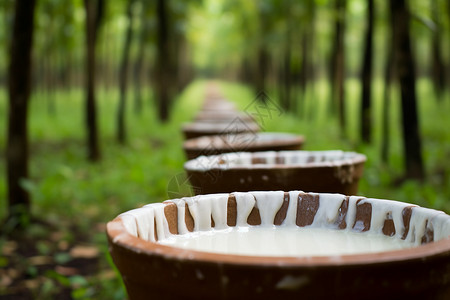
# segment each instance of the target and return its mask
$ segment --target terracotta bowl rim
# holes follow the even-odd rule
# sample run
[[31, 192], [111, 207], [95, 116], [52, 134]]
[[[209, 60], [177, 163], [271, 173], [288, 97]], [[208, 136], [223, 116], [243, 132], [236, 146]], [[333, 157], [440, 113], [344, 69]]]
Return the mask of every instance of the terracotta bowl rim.
[[[109, 241], [116, 246], [124, 248], [137, 254], [143, 254], [151, 256], [158, 256], [173, 260], [204, 263], [227, 264], [268, 267], [284, 267], [288, 268], [292, 267], [296, 268], [349, 266], [356, 265], [384, 264], [387, 263], [425, 260], [430, 258], [444, 256], [450, 256], [450, 237], [418, 246], [414, 246], [410, 248], [373, 253], [327, 256], [288, 257], [278, 256], [255, 256], [222, 254], [183, 249], [160, 244], [156, 242], [147, 241], [132, 235], [127, 231], [120, 216], [107, 223], [106, 230]], [[165, 204], [173, 203], [168, 200], [163, 202]]]
[[[293, 170], [302, 169], [334, 168], [338, 167], [364, 164], [367, 160], [366, 155], [360, 153], [348, 151], [343, 151], [343, 153], [350, 153], [354, 155], [353, 157], [329, 162], [296, 163], [284, 164], [277, 163], [271, 164], [260, 164], [236, 165], [228, 166], [225, 164], [222, 165], [212, 164], [211, 167], [202, 169], [193, 167], [193, 161], [198, 160], [200, 157], [189, 160], [184, 163], [184, 169], [188, 172], [207, 172], [215, 170], [219, 170], [222, 172], [239, 170], [240, 171], [268, 170], [291, 169]], [[297, 150], [283, 150], [279, 151], [260, 151], [250, 153], [253, 155], [259, 155], [267, 153], [294, 152], [323, 152], [321, 151]], [[210, 158], [215, 158], [234, 155], [247, 152], [234, 152], [232, 153], [226, 153], [208, 156]]]
[[[214, 127], [214, 126], [218, 127], [231, 125], [235, 119], [240, 119], [237, 117], [232, 119], [214, 120], [196, 120], [191, 122], [187, 122], [182, 124], [182, 127], [188, 129], [202, 127]], [[245, 125], [259, 125], [254, 121], [249, 120], [245, 120], [236, 124]]]
[[209, 115], [207, 114], [216, 115], [230, 115], [243, 116], [247, 116], [251, 118], [251, 117], [252, 116], [247, 113], [241, 111], [235, 110], [211, 110], [207, 109], [205, 110], [201, 109], [203, 110], [198, 111], [197, 115], [202, 115], [204, 114]]
[[[224, 130], [232, 126], [234, 119], [230, 120], [224, 120], [219, 122], [211, 121], [200, 121], [182, 124], [182, 131], [209, 131], [214, 132], [218, 130]], [[259, 125], [252, 121], [246, 121], [238, 123], [239, 128], [246, 129], [250, 131], [259, 131], [260, 129]]]
[[[274, 145], [279, 146], [283, 145], [298, 144], [303, 144], [305, 141], [305, 136], [293, 133], [277, 132], [246, 132], [242, 133], [232, 134], [227, 134], [227, 136], [232, 136], [237, 137], [249, 135], [274, 135], [285, 136], [285, 138], [270, 140], [255, 141], [251, 146], [247, 146], [246, 148], [256, 148], [269, 146]], [[204, 146], [199, 146], [197, 143], [202, 140], [206, 140], [206, 141], [215, 139], [220, 138], [221, 135], [212, 135], [210, 136], [203, 136], [189, 139], [183, 142], [183, 148], [186, 150], [196, 150], [204, 148]], [[218, 150], [222, 149], [226, 149], [229, 147], [218, 145], [214, 145]], [[241, 147], [237, 147], [238, 149]]]

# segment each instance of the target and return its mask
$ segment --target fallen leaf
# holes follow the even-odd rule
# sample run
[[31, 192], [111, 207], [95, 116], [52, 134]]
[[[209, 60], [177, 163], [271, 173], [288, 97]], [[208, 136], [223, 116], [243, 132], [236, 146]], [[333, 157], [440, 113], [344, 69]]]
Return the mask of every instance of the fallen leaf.
[[4, 267], [8, 266], [9, 262], [9, 259], [8, 258], [4, 256], [0, 256], [0, 268], [4, 268]]
[[70, 251], [70, 255], [74, 258], [94, 258], [98, 256], [99, 252], [98, 248], [93, 246], [74, 246]]
[[53, 258], [49, 256], [35, 256], [28, 258], [29, 263], [32, 265], [36, 266], [41, 265], [45, 265], [53, 263]]
[[10, 277], [6, 275], [2, 275], [1, 277], [0, 275], [0, 287], [6, 287], [10, 285], [13, 281], [14, 280]]
[[75, 275], [79, 273], [78, 269], [70, 267], [59, 266], [59, 265], [55, 267], [55, 271], [60, 274], [66, 276], [71, 276]]
[[51, 239], [51, 240], [55, 241], [59, 241], [64, 237], [64, 233], [61, 231], [54, 231], [56, 232], [52, 232], [50, 237]]
[[96, 231], [101, 232], [105, 232], [106, 230], [106, 223], [97, 223], [95, 226]]
[[112, 279], [117, 277], [116, 272], [113, 270], [105, 270], [98, 274], [98, 278], [103, 280], [107, 280]]
[[35, 278], [37, 279], [33, 279], [25, 280], [24, 283], [25, 287], [29, 289], [35, 289], [39, 287], [41, 283], [41, 278]]
[[54, 254], [54, 258], [56, 262], [56, 263], [60, 264], [64, 264], [72, 260], [72, 256], [69, 253], [65, 252], [59, 252], [61, 253], [56, 253]]
[[63, 240], [62, 240], [58, 242], [58, 249], [62, 250], [63, 251], [67, 250], [69, 246], [69, 243], [67, 241]]
[[12, 255], [17, 248], [18, 246], [17, 242], [13, 241], [8, 241], [4, 243], [2, 249], [2, 254], [5, 255], [9, 256]]
[[13, 279], [17, 278], [20, 274], [20, 273], [17, 269], [11, 268], [9, 269], [7, 269], [6, 272], [9, 277]]

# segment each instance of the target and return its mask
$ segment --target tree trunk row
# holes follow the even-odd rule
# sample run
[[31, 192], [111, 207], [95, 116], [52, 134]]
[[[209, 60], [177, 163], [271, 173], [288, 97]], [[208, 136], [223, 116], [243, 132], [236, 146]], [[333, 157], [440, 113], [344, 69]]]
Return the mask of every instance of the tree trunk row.
[[117, 113], [117, 139], [120, 144], [125, 144], [126, 140], [125, 118], [126, 112], [127, 82], [129, 63], [129, 56], [131, 45], [133, 30], [133, 16], [132, 11], [134, 0], [128, 0], [126, 15], [127, 15], [128, 22], [123, 49], [121, 61], [119, 71], [119, 103]]
[[13, 25], [13, 32], [10, 51], [9, 78], [8, 86], [9, 96], [9, 108], [8, 131], [6, 155], [7, 157], [7, 171], [9, 219], [21, 220], [21, 216], [29, 216], [30, 212], [30, 197], [29, 193], [24, 186], [24, 181], [28, 179], [29, 175], [28, 160], [29, 155], [28, 142], [28, 107], [31, 85], [31, 55], [33, 36], [35, 0], [16, 0], [15, 5], [15, 17]]
[[96, 65], [95, 51], [96, 47], [97, 34], [100, 24], [103, 11], [103, 0], [84, 0], [86, 16], [86, 86], [85, 118], [85, 122], [87, 133], [88, 159], [92, 161], [98, 161], [101, 155], [100, 152], [98, 128], [96, 99], [95, 94], [96, 72], [95, 64]]

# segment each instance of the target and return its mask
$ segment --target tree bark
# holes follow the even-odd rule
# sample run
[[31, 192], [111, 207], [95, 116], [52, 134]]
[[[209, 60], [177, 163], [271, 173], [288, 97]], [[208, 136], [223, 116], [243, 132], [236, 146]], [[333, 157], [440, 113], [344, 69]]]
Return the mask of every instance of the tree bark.
[[390, 137], [390, 103], [391, 98], [390, 96], [391, 84], [393, 77], [393, 63], [394, 59], [393, 57], [392, 40], [388, 42], [387, 52], [387, 56], [385, 64], [384, 85], [384, 89], [382, 113], [382, 125], [381, 148], [381, 158], [382, 162], [387, 164], [389, 159]]
[[[268, 71], [268, 62], [269, 60], [267, 51], [264, 45], [260, 44], [257, 55], [257, 67], [258, 71], [256, 73], [256, 86], [255, 84], [257, 94], [261, 92], [266, 92], [266, 79]], [[265, 98], [260, 100], [265, 101]]]
[[[450, 61], [447, 63], [449, 63], [447, 67], [447, 72], [448, 70], [447, 77], [447, 87], [450, 87]], [[448, 24], [450, 24], [450, 1], [447, 1], [447, 12]], [[450, 43], [448, 43], [448, 47], [447, 50], [449, 54], [450, 52]], [[450, 30], [447, 31], [448, 36], [448, 40], [450, 40]]]
[[168, 13], [167, 8], [168, 4], [168, 0], [157, 0], [157, 23], [158, 27], [157, 32], [157, 50], [155, 88], [156, 99], [158, 104], [158, 114], [159, 120], [164, 122], [169, 120], [170, 96], [170, 76], [169, 71], [171, 67], [170, 58], [170, 50]]
[[[268, 30], [268, 18], [267, 14], [261, 6], [259, 6], [258, 11], [259, 26], [258, 31], [259, 38], [258, 42], [258, 46], [256, 55], [255, 90], [257, 95], [263, 92], [263, 93], [267, 92], [267, 88], [269, 68], [270, 55], [267, 46], [266, 37]], [[258, 100], [264, 102], [266, 101], [266, 97], [258, 97]]]
[[344, 86], [345, 76], [345, 61], [344, 38], [345, 26], [346, 4], [346, 0], [335, 0], [335, 11], [336, 15], [335, 28], [334, 44], [333, 48], [331, 68], [332, 106], [336, 106], [339, 118], [339, 124], [341, 129], [341, 133], [345, 135], [346, 128], [345, 111], [345, 90]]
[[246, 84], [251, 84], [253, 75], [252, 74], [252, 67], [247, 55], [243, 55], [240, 70], [240, 80]]
[[292, 109], [291, 92], [292, 79], [291, 76], [291, 47], [292, 41], [291, 37], [292, 29], [291, 31], [292, 24], [290, 15], [288, 10], [286, 13], [287, 17], [287, 21], [286, 40], [284, 46], [284, 53], [281, 59], [279, 74], [279, 82], [278, 87], [280, 95], [280, 102], [281, 106], [285, 111], [289, 111]]
[[178, 33], [175, 40], [177, 40], [177, 44], [175, 48], [177, 53], [176, 58], [175, 56], [177, 62], [176, 73], [178, 81], [177, 92], [182, 92], [193, 78], [192, 73], [192, 69], [191, 60], [189, 56], [188, 46], [188, 42], [183, 34]]
[[139, 44], [137, 58], [135, 62], [133, 70], [134, 86], [135, 93], [134, 98], [134, 113], [139, 114], [142, 110], [143, 105], [142, 104], [142, 73], [144, 61], [144, 57], [146, 40], [148, 35], [148, 31], [146, 21], [147, 23], [145, 12], [142, 12], [141, 25], [142, 26], [140, 35], [139, 40]]
[[431, 4], [432, 6], [431, 8], [433, 17], [436, 27], [432, 34], [432, 64], [431, 62], [432, 70], [432, 77], [438, 99], [439, 100], [441, 99], [442, 93], [445, 89], [446, 82], [445, 78], [446, 74], [445, 74], [441, 48], [441, 43], [442, 27], [439, 16], [439, 10], [437, 0], [432, 0]]
[[315, 39], [315, 10], [316, 10], [314, 1], [307, 1], [306, 4], [307, 6], [306, 10], [308, 14], [308, 18], [309, 26], [304, 28], [301, 33], [302, 64], [302, 67], [300, 71], [300, 85], [302, 94], [302, 98], [306, 91], [307, 85], [313, 81], [314, 74], [314, 69], [312, 61], [312, 51]]
[[8, 133], [6, 154], [7, 158], [8, 205], [9, 213], [8, 218], [20, 220], [22, 216], [29, 216], [31, 203], [29, 192], [23, 186], [21, 182], [29, 178], [29, 172], [28, 163], [29, 159], [28, 144], [28, 125], [27, 121], [28, 113], [28, 107], [31, 85], [31, 73], [32, 63], [31, 58], [33, 35], [35, 0], [16, 0], [15, 5], [15, 17], [13, 25], [13, 34], [11, 38], [10, 56], [8, 85], [9, 97], [9, 106]]
[[422, 156], [422, 148], [421, 139], [419, 131], [419, 119], [417, 109], [416, 84], [415, 77], [415, 67], [411, 47], [411, 43], [409, 31], [410, 14], [405, 0], [390, 0], [390, 7], [392, 18], [392, 26], [394, 37], [394, 41], [396, 73], [400, 83], [401, 95], [403, 142], [406, 170], [406, 178], [418, 179], [421, 180], [425, 178]]
[[361, 111], [360, 118], [361, 116], [361, 140], [365, 143], [370, 143], [372, 136], [372, 107], [371, 100], [372, 82], [373, 48], [373, 30], [374, 8], [374, 0], [367, 0], [367, 26], [365, 38], [365, 45], [362, 68], [362, 88]]
[[299, 79], [300, 97], [296, 106], [296, 111], [300, 106], [300, 112], [303, 117], [307, 117], [307, 113], [305, 111], [306, 106], [305, 103], [305, 98], [307, 83], [308, 82], [309, 54], [308, 44], [309, 34], [309, 28], [302, 31], [301, 42], [301, 67], [299, 75]]
[[129, 53], [130, 51], [133, 32], [133, 18], [132, 9], [134, 0], [128, 0], [127, 11], [128, 26], [126, 32], [121, 62], [119, 70], [119, 82], [120, 96], [117, 114], [117, 139], [120, 144], [125, 144], [127, 135], [125, 125], [126, 103], [127, 83], [129, 63]]
[[302, 29], [302, 67], [300, 75], [300, 84], [301, 88], [300, 92], [300, 96], [302, 100], [303, 108], [303, 114], [304, 118], [309, 119], [313, 118], [313, 113], [316, 109], [316, 101], [309, 101], [307, 106], [306, 103], [306, 94], [309, 90], [309, 99], [316, 99], [314, 86], [315, 80], [315, 76], [314, 53], [316, 37], [316, 6], [315, 1], [306, 1], [306, 9], [308, 26]]
[[87, 133], [88, 157], [89, 161], [98, 161], [101, 156], [98, 138], [97, 111], [95, 95], [96, 69], [96, 63], [95, 52], [98, 29], [100, 24], [103, 10], [103, 0], [84, 0], [84, 3], [86, 15], [86, 68], [86, 93], [85, 112], [86, 110], [85, 122]]
[[291, 57], [290, 42], [288, 42], [286, 46], [286, 47], [283, 59], [282, 68], [281, 73], [282, 71], [282, 83], [280, 88], [283, 90], [282, 97], [283, 97], [281, 102], [282, 106], [282, 108], [286, 111], [291, 111], [292, 107], [291, 96], [291, 87], [292, 83], [291, 76]]

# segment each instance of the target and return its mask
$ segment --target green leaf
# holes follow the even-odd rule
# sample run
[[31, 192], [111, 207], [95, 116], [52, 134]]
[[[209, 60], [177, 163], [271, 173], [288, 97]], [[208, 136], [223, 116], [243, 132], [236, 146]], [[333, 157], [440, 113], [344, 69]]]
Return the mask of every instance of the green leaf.
[[56, 263], [60, 264], [64, 264], [72, 260], [72, 258], [69, 253], [65, 252], [59, 252], [61, 253], [56, 253], [54, 257]]
[[74, 288], [79, 288], [88, 285], [88, 282], [85, 277], [78, 275], [76, 275], [69, 278], [71, 286]]
[[67, 277], [60, 274], [53, 270], [49, 270], [44, 274], [49, 278], [51, 278], [55, 280], [62, 285], [66, 287], [70, 287], [70, 281]]
[[4, 268], [4, 267], [8, 266], [9, 262], [9, 259], [7, 257], [1, 256], [0, 257], [0, 268]]

